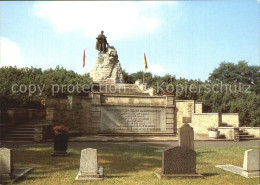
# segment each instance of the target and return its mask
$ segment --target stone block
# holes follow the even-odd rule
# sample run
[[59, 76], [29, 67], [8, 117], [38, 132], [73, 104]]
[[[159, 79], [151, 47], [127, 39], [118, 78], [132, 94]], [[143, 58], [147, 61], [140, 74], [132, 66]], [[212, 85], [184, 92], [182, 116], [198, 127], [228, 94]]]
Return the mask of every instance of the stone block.
[[172, 124], [166, 124], [166, 128], [169, 129], [173, 129], [174, 127], [174, 125]]
[[191, 123], [192, 121], [191, 122], [191, 117], [182, 117], [182, 122], [185, 123]]
[[174, 118], [166, 118], [166, 124], [174, 124]]
[[166, 118], [169, 119], [170, 118], [174, 119], [174, 114], [166, 114]]
[[174, 114], [174, 108], [166, 108], [166, 114]]

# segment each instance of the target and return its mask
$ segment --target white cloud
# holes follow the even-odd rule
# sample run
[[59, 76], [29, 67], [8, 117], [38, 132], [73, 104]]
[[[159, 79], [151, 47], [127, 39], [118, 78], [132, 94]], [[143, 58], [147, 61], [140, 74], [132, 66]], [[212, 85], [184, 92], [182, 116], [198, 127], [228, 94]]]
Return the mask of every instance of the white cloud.
[[22, 67], [23, 62], [23, 58], [21, 50], [18, 45], [14, 42], [4, 37], [1, 37], [0, 40], [0, 67], [5, 66], [13, 66]]
[[75, 31], [81, 31], [88, 37], [95, 37], [99, 34], [101, 30], [105, 30], [105, 34], [109, 35], [109, 40], [115, 40], [135, 35], [142, 35], [151, 32], [153, 32], [158, 29], [162, 22], [160, 12], [160, 2], [122, 2], [116, 1], [118, 2], [107, 1], [109, 2], [93, 1], [86, 2], [80, 1], [75, 2], [69, 1], [64, 2], [37, 2], [34, 6], [34, 12], [36, 16], [48, 19], [52, 24], [54, 28], [57, 32], [64, 33]]
[[165, 71], [163, 66], [159, 64], [150, 64], [152, 65], [148, 66], [148, 71], [150, 72], [154, 75], [160, 75], [158, 76], [164, 75]]

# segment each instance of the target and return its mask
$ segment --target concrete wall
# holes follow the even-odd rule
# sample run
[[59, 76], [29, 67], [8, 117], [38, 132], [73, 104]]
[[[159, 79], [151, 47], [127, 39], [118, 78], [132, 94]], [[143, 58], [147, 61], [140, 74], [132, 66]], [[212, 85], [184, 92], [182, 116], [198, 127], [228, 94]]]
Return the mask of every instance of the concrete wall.
[[222, 113], [222, 123], [220, 124], [227, 124], [229, 126], [235, 127], [239, 127], [239, 114], [237, 113]]
[[195, 113], [202, 113], [203, 111], [203, 106], [202, 102], [196, 102], [195, 105]]
[[194, 128], [194, 132], [196, 133], [203, 134], [207, 134], [208, 132], [208, 128], [213, 127], [218, 128], [221, 122], [221, 114], [219, 113], [199, 113], [201, 114], [194, 113], [192, 116], [192, 123], [190, 125]]
[[68, 96], [68, 98], [66, 99], [46, 99], [46, 121], [51, 124], [56, 125], [63, 124], [68, 126], [70, 130], [81, 131], [79, 132], [86, 133], [91, 133], [92, 122], [91, 117], [91, 108], [92, 98], [88, 97], [72, 96]]
[[260, 138], [260, 127], [240, 127], [240, 129], [246, 132], [250, 135], [254, 135], [255, 137]]
[[149, 132], [172, 133], [176, 130], [175, 125], [175, 102], [173, 96], [163, 96], [157, 97], [133, 95], [119, 95], [111, 94], [93, 93], [91, 97], [70, 96], [66, 99], [46, 99], [46, 120], [50, 123], [57, 125], [58, 124], [64, 124], [69, 126], [70, 130], [79, 130], [83, 133], [94, 133], [127, 132], [133, 132], [137, 133], [142, 132]]
[[220, 133], [219, 132], [219, 137], [222, 138], [233, 140], [235, 139], [236, 132], [238, 132], [238, 130], [236, 128], [232, 127], [219, 127], [218, 130]]

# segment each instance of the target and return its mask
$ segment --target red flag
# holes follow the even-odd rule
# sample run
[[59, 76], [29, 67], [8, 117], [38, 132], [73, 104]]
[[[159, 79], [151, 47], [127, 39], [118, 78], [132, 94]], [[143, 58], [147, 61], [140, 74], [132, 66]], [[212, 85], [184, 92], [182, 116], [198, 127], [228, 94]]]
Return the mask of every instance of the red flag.
[[83, 57], [83, 69], [85, 66], [85, 50], [84, 48]]

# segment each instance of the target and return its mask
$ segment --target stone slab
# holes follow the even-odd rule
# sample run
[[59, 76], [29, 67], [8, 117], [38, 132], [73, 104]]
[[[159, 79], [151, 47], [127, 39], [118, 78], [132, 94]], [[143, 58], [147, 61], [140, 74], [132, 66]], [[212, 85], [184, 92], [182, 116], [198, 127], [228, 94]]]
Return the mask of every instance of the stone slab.
[[69, 156], [72, 150], [70, 149], [64, 152], [62, 151], [52, 151], [54, 152], [50, 155], [53, 157], [55, 157], [62, 156], [60, 157], [65, 156], [63, 157]]
[[104, 179], [103, 170], [103, 166], [99, 166], [98, 168], [98, 172], [97, 174], [89, 175], [84, 175], [79, 171], [75, 179], [75, 180], [80, 181], [87, 181], [102, 180]]
[[156, 175], [160, 180], [165, 179], [180, 178], [204, 178], [204, 176], [200, 174], [195, 173], [197, 174], [164, 174], [161, 172], [155, 172]]
[[256, 171], [248, 172], [243, 170], [243, 168], [236, 166], [228, 164], [226, 165], [216, 165], [216, 167], [224, 170], [227, 171], [234, 173], [247, 178], [253, 178], [260, 177], [260, 171]]
[[82, 176], [80, 172], [79, 172], [76, 177], [75, 180], [80, 181], [84, 181], [99, 180], [103, 180], [104, 179], [103, 176], [95, 175], [97, 176], [93, 175], [86, 175]]
[[21, 168], [14, 168], [13, 172], [10, 179], [4, 179], [0, 178], [0, 183], [10, 183], [15, 181], [25, 175], [31, 170], [33, 169], [31, 168], [19, 167]]

